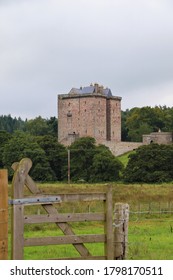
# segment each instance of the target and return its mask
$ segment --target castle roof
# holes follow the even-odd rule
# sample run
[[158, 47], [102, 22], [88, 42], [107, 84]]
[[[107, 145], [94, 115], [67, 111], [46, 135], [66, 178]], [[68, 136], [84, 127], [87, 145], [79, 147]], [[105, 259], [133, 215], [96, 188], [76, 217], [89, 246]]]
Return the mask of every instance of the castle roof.
[[69, 93], [70, 94], [82, 94], [80, 95], [85, 94], [99, 94], [109, 97], [113, 96], [112, 95], [112, 93], [110, 89], [108, 88], [104, 88], [104, 87], [97, 84], [92, 85], [92, 84], [89, 86], [77, 88], [72, 88]]

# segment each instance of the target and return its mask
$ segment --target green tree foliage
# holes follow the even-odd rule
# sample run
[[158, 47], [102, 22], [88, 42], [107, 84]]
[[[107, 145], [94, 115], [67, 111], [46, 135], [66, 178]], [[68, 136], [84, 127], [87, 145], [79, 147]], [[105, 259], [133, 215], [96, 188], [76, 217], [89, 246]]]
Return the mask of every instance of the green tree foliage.
[[57, 138], [58, 131], [57, 133], [58, 122], [56, 117], [50, 117], [50, 119], [45, 119], [40, 116], [35, 118], [36, 119], [27, 120], [27, 118], [24, 122], [19, 116], [18, 120], [17, 118], [12, 118], [11, 115], [3, 116], [4, 115], [0, 116], [0, 131], [5, 131], [11, 133], [15, 132], [16, 130], [25, 131], [33, 135], [49, 135], [56, 136]]
[[77, 140], [73, 143], [71, 144], [70, 149], [70, 155], [71, 161], [70, 163], [71, 177], [74, 181], [82, 179], [89, 182], [92, 165], [93, 159], [95, 152], [95, 139], [90, 137], [84, 137]]
[[90, 181], [95, 182], [103, 182], [116, 181], [120, 179], [120, 171], [122, 171], [123, 167], [122, 163], [114, 156], [108, 148], [103, 145], [99, 145], [101, 146], [96, 147], [96, 152], [93, 158], [93, 162], [92, 166], [91, 175]]
[[119, 174], [122, 169], [122, 165], [118, 159], [114, 156], [112, 154], [108, 148], [103, 145], [96, 146], [95, 139], [90, 137], [83, 137], [74, 142], [69, 148], [71, 156], [70, 168], [71, 172], [71, 180], [76, 181], [81, 179], [90, 182], [102, 182], [115, 181], [119, 179]]
[[147, 106], [146, 107], [138, 108], [136, 107], [129, 110], [124, 111], [126, 112], [122, 112], [122, 140], [124, 141], [128, 141], [141, 142], [142, 140], [142, 135], [145, 134], [158, 131], [160, 129], [163, 131], [173, 131], [173, 108], [167, 108], [166, 106], [160, 107], [162, 106], [155, 106], [154, 108]]
[[126, 123], [127, 118], [129, 114], [129, 109], [125, 110], [127, 111], [121, 111], [121, 140], [124, 141], [128, 141], [130, 140], [128, 134], [129, 131], [128, 130]]
[[57, 118], [53, 117], [52, 117], [49, 119], [45, 119], [40, 116], [34, 119], [28, 120], [26, 123], [26, 131], [35, 136], [42, 136], [49, 135], [58, 137], [57, 136]]
[[48, 127], [48, 133], [46, 134], [50, 134], [49, 135], [57, 137], [58, 135], [58, 121], [56, 117], [49, 117], [51, 118], [46, 120]]
[[7, 142], [8, 142], [11, 137], [11, 134], [5, 131], [0, 131], [0, 168], [3, 168], [3, 160], [2, 162], [4, 147]]
[[23, 158], [27, 157], [31, 159], [33, 163], [33, 165], [30, 173], [34, 180], [43, 181], [50, 181], [55, 179], [55, 177], [54, 173], [51, 168], [48, 160], [44, 151], [35, 140], [34, 137], [26, 133], [22, 132], [18, 132], [14, 133], [10, 140], [4, 145], [3, 154], [3, 164], [5, 168], [8, 168], [9, 172], [9, 178], [11, 178], [13, 173], [11, 167], [12, 163], [20, 161]]
[[32, 120], [27, 121], [26, 127], [26, 131], [33, 135], [38, 136], [40, 136], [48, 134], [48, 125], [46, 119], [44, 119], [40, 116], [34, 119], [30, 119]]
[[129, 155], [129, 160], [124, 172], [124, 180], [127, 182], [144, 182], [148, 183], [161, 182], [167, 182], [173, 180], [173, 168], [172, 170], [173, 162], [173, 145], [167, 145], [149, 144], [151, 145], [143, 146], [139, 147], [136, 151], [136, 152]]
[[37, 141], [40, 146], [44, 151], [51, 168], [54, 173], [56, 180], [61, 181], [63, 178], [64, 177], [63, 172], [63, 168], [66, 164], [67, 166], [67, 151], [65, 147], [61, 144], [57, 142], [57, 137], [55, 137], [47, 135], [48, 136], [45, 136], [37, 137]]
[[2, 114], [0, 117], [0, 130], [6, 131], [7, 132], [12, 133], [16, 130], [24, 130], [25, 125], [25, 121], [23, 121], [19, 116], [18, 120], [17, 118], [12, 118], [11, 115], [3, 116]]

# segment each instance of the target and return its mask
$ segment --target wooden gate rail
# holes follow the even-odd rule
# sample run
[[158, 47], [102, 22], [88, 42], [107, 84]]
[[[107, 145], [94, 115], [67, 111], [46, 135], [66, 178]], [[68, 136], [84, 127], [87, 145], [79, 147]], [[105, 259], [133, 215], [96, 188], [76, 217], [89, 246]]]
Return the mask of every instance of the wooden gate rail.
[[[110, 187], [106, 193], [63, 194], [59, 195], [62, 202], [82, 201], [91, 201], [96, 200], [104, 202], [104, 213], [93, 213], [61, 214], [56, 209], [53, 204], [61, 202], [58, 200], [53, 202], [47, 202], [41, 203], [42, 206], [49, 215], [44, 215], [36, 216], [32, 215], [28, 216], [24, 216], [24, 208], [25, 204], [18, 204], [13, 203], [12, 210], [12, 259], [23, 259], [24, 246], [36, 246], [52, 244], [72, 244], [79, 253], [81, 257], [76, 259], [108, 259], [110, 260], [114, 258], [113, 241], [112, 211], [112, 192]], [[38, 200], [39, 204], [44, 196], [39, 196], [41, 192], [36, 185], [28, 173], [32, 165], [31, 159], [24, 159], [19, 163], [12, 164], [12, 167], [15, 171], [12, 183], [12, 193], [13, 191], [12, 200], [13, 202], [17, 200], [22, 201], [24, 192], [24, 185], [26, 185], [31, 192], [37, 196], [33, 196]], [[61, 230], [64, 234], [64, 236], [38, 238], [30, 238], [24, 239], [24, 224], [33, 223], [37, 223], [54, 222]], [[75, 221], [92, 221], [90, 220], [104, 221], [104, 234], [76, 235], [68, 222]], [[104, 242], [105, 252], [104, 256], [92, 256], [84, 244], [90, 242], [88, 243], [99, 242]]]
[[43, 223], [47, 223], [66, 222], [77, 222], [96, 221], [105, 221], [105, 214], [101, 213], [71, 213], [69, 214], [62, 214], [54, 215], [56, 214], [40, 215], [32, 215], [24, 216], [24, 223], [27, 224]]

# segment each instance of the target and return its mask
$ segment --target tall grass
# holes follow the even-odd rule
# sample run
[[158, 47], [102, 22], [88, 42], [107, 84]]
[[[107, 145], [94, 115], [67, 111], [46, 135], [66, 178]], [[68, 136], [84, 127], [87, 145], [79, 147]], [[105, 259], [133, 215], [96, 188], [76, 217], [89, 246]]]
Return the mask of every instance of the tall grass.
[[[112, 186], [113, 194], [113, 203], [120, 202], [129, 203], [130, 209], [129, 235], [128, 238], [129, 244], [128, 255], [128, 259], [173, 259], [173, 219], [172, 215], [173, 207], [173, 189], [172, 184], [155, 184], [151, 185], [143, 184], [140, 185], [136, 184], [132, 185], [118, 184], [64, 184], [37, 184], [44, 194], [55, 194], [81, 192], [102, 192], [110, 185]], [[50, 258], [77, 257], [78, 254], [72, 245], [58, 245], [56, 246], [49, 246], [29, 247], [24, 249], [24, 259], [45, 259]], [[81, 212], [100, 212], [102, 209], [102, 205], [97, 202], [85, 202], [69, 203], [57, 204], [57, 210], [62, 213]], [[38, 224], [34, 225], [25, 225], [25, 237], [30, 237], [55, 236], [60, 235], [63, 233], [53, 224]], [[84, 223], [73, 223], [72, 227], [76, 234], [99, 233], [103, 233], [104, 228], [102, 224], [94, 222]], [[104, 245], [99, 243], [100, 244], [86, 244], [93, 255], [104, 255]], [[43, 214], [45, 212], [41, 206], [35, 207], [27, 206], [25, 209], [25, 214]], [[10, 222], [9, 225], [9, 241], [11, 234]], [[9, 186], [9, 197], [11, 190], [11, 186]], [[28, 195], [28, 191], [25, 191], [26, 195]], [[170, 211], [170, 212], [165, 213], [165, 211]], [[10, 240], [9, 242], [9, 249], [10, 247]]]

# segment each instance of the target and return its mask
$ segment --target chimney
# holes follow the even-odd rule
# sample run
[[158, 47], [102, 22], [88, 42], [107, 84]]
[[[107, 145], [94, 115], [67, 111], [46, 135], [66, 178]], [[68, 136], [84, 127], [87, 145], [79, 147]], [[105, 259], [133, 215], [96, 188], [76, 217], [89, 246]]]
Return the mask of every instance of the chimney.
[[100, 93], [104, 94], [103, 93], [104, 88], [103, 85], [100, 85], [99, 88], [99, 93]]
[[94, 84], [95, 93], [98, 93], [99, 91], [99, 84], [97, 83]]

